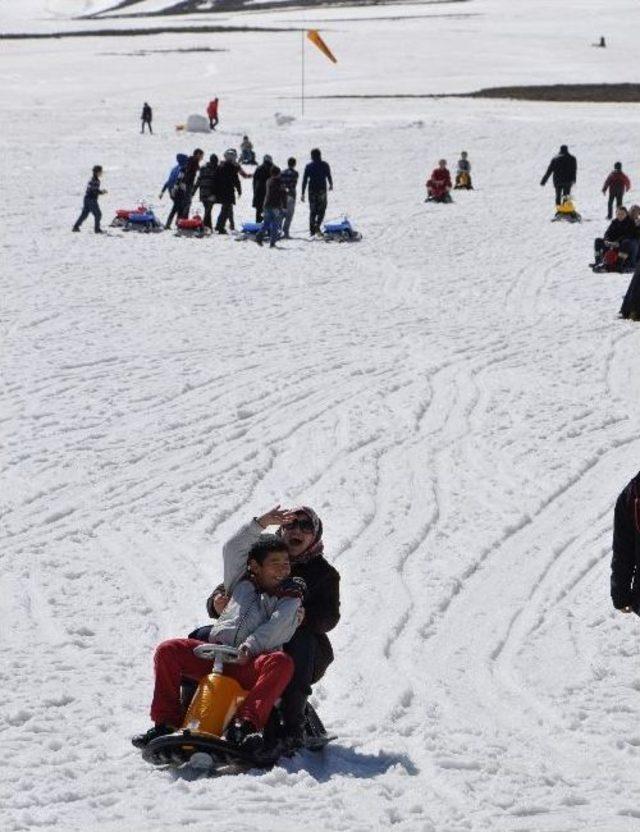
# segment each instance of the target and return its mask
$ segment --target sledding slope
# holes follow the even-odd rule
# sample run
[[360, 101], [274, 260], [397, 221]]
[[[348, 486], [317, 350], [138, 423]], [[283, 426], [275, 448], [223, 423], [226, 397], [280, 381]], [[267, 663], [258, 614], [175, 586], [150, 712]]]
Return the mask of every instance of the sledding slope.
[[[274, 111], [298, 115], [299, 37], [286, 32], [9, 43], [3, 53], [2, 147], [7, 164], [2, 240], [2, 505], [0, 765], [0, 827], [4, 830], [267, 830], [405, 830], [409, 832], [627, 832], [638, 825], [638, 623], [609, 609], [608, 569], [612, 506], [617, 492], [639, 466], [637, 327], [615, 318], [627, 279], [588, 271], [591, 243], [605, 226], [601, 182], [618, 157], [637, 184], [637, 108], [473, 100], [307, 101], [307, 117], [277, 128]], [[204, 599], [220, 577], [221, 544], [242, 521], [276, 503], [309, 502], [325, 519], [327, 555], [342, 573], [343, 618], [333, 637], [337, 660], [314, 694], [320, 714], [339, 739], [320, 757], [296, 757], [266, 773], [209, 782], [152, 770], [129, 744], [129, 735], [147, 726], [154, 644], [205, 622]], [[381, 13], [327, 10], [326, 37], [341, 61], [336, 68], [308, 52], [308, 93], [431, 92], [524, 82], [627, 81], [638, 14], [634, 3], [518, 3], [496, 2], [465, 3], [478, 16], [432, 20], [374, 20]], [[92, 163], [105, 166], [104, 218], [144, 195], [154, 203], [175, 153], [201, 142], [207, 153], [238, 144], [244, 131], [279, 162], [319, 145], [334, 169], [329, 216], [348, 212], [365, 239], [354, 246], [307, 242], [305, 205], [298, 205], [292, 241], [275, 252], [221, 238], [197, 241], [158, 236], [70, 234]], [[578, 156], [580, 227], [551, 223], [552, 195], [537, 185], [551, 155], [564, 140]], [[453, 163], [462, 148], [470, 153], [477, 191], [457, 194], [451, 206], [424, 205], [423, 182], [440, 155]], [[201, 108], [213, 91], [221, 94], [221, 134], [212, 138], [177, 135], [173, 126]], [[622, 18], [619, 49], [594, 50], [588, 44]], [[139, 136], [137, 120], [144, 99], [154, 105], [156, 136]], [[158, 52], [196, 46], [228, 50], [214, 54]], [[252, 217], [246, 191], [236, 211], [240, 219]]]

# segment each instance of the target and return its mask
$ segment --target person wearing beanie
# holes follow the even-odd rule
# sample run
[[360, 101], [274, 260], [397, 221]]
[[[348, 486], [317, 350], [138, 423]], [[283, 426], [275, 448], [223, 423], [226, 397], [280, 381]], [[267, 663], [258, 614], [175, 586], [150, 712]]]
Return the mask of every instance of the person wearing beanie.
[[[264, 530], [272, 526], [278, 526], [276, 534], [286, 544], [291, 564], [291, 577], [302, 579], [306, 587], [300, 624], [292, 638], [284, 646], [284, 650], [294, 661], [293, 676], [283, 694], [281, 707], [288, 744], [292, 748], [300, 747], [304, 741], [305, 708], [312, 686], [322, 678], [335, 657], [327, 633], [334, 629], [340, 618], [340, 574], [324, 557], [323, 524], [316, 512], [309, 506], [298, 506], [291, 509], [283, 509], [278, 505], [243, 528], [252, 540], [257, 540]], [[207, 601], [207, 611], [212, 618], [219, 618], [229, 601], [223, 584], [215, 588]], [[190, 635], [196, 638], [208, 638], [205, 626]]]
[[577, 160], [569, 151], [567, 145], [562, 144], [557, 156], [553, 157], [540, 183], [543, 187], [549, 178], [553, 175], [553, 183], [555, 190], [555, 206], [562, 205], [563, 197], [570, 195], [572, 187], [575, 184], [577, 176]]
[[607, 219], [611, 220], [613, 215], [613, 203], [616, 202], [616, 208], [622, 207], [624, 194], [631, 189], [631, 183], [629, 179], [623, 171], [621, 162], [615, 162], [613, 171], [609, 174], [604, 183], [602, 190], [603, 195], [609, 190], [608, 203]]
[[100, 223], [102, 215], [98, 202], [99, 196], [107, 193], [107, 191], [101, 188], [100, 180], [103, 172], [101, 165], [95, 165], [92, 170], [92, 176], [88, 183], [86, 188], [82, 210], [72, 229], [73, 232], [79, 232], [81, 226], [87, 217], [92, 214], [94, 218], [94, 228], [96, 234], [103, 233], [100, 227]]

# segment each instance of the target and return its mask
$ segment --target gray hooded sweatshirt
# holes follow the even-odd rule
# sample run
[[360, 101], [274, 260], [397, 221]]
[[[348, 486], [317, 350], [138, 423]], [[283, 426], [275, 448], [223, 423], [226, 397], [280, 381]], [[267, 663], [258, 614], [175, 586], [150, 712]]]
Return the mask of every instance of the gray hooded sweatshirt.
[[264, 529], [254, 519], [238, 531], [223, 547], [224, 583], [226, 593], [231, 597], [228, 605], [213, 625], [208, 641], [238, 647], [246, 646], [253, 656], [281, 649], [282, 645], [290, 640], [298, 627], [297, 614], [302, 602], [299, 598], [270, 595], [256, 587], [253, 582], [246, 579], [247, 557], [252, 546], [261, 536]]

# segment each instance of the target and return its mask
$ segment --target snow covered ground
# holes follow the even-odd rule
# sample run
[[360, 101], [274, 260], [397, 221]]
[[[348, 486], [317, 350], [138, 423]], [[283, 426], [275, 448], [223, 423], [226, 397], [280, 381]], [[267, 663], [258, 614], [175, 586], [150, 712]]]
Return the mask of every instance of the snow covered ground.
[[[2, 506], [0, 764], [0, 828], [7, 830], [311, 830], [439, 832], [622, 832], [638, 828], [640, 648], [637, 619], [613, 614], [607, 593], [611, 519], [614, 496], [639, 467], [639, 328], [615, 318], [627, 279], [588, 271], [592, 239], [604, 229], [605, 204], [598, 188], [618, 157], [636, 185], [640, 172], [637, 107], [458, 100], [308, 100], [305, 120], [298, 115], [299, 34], [252, 32], [4, 42], [0, 62], [2, 135]], [[338, 658], [314, 695], [322, 717], [339, 738], [322, 756], [300, 755], [265, 773], [211, 781], [151, 770], [128, 743], [131, 734], [147, 726], [153, 645], [207, 620], [203, 601], [220, 576], [220, 545], [242, 521], [275, 503], [309, 502], [324, 518], [328, 556], [342, 573], [343, 618], [333, 637]], [[316, 52], [307, 52], [308, 94], [465, 91], [493, 84], [636, 80], [632, 57], [640, 10], [632, 0], [547, 2], [479, 0], [467, 4], [251, 14], [251, 25], [319, 25], [340, 62], [335, 68]], [[348, 212], [365, 237], [353, 247], [307, 242], [304, 206], [298, 205], [293, 240], [274, 252], [229, 239], [181, 240], [168, 233], [151, 237], [70, 235], [92, 163], [105, 165], [104, 219], [143, 196], [154, 202], [176, 152], [202, 144], [208, 154], [237, 144], [245, 131], [279, 162], [319, 144], [336, 177], [328, 215]], [[565, 140], [578, 157], [580, 227], [551, 223], [553, 194], [537, 185], [550, 157]], [[470, 152], [477, 189], [445, 207], [423, 204], [423, 181], [440, 155], [454, 163], [461, 148]], [[221, 97], [221, 134], [209, 138], [182, 136], [173, 129], [216, 93]], [[2, 2], [0, 29], [24, 32], [105, 25], [15, 18], [14, 3]], [[143, 99], [155, 106], [155, 136], [139, 136], [137, 118]], [[165, 52], [194, 46], [225, 49], [216, 54]], [[286, 128], [275, 125], [276, 110], [299, 118]], [[602, 33], [609, 38], [607, 51], [589, 48]], [[247, 193], [236, 213], [252, 217]]]

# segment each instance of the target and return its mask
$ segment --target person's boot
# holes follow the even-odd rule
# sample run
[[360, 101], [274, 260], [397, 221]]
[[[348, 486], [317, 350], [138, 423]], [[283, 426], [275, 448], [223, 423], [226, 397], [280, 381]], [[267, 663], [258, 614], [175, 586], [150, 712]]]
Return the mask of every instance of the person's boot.
[[79, 233], [80, 232], [80, 228], [76, 226], [75, 225], [72, 229], [72, 233], [73, 232]]
[[135, 736], [130, 740], [134, 746], [138, 748], [144, 748], [153, 740], [159, 737], [174, 733], [177, 729], [164, 723], [158, 723], [144, 733]]
[[253, 725], [250, 721], [241, 719], [235, 719], [230, 723], [225, 732], [225, 738], [229, 743], [250, 754], [258, 754], [264, 748], [264, 738], [262, 732]]

